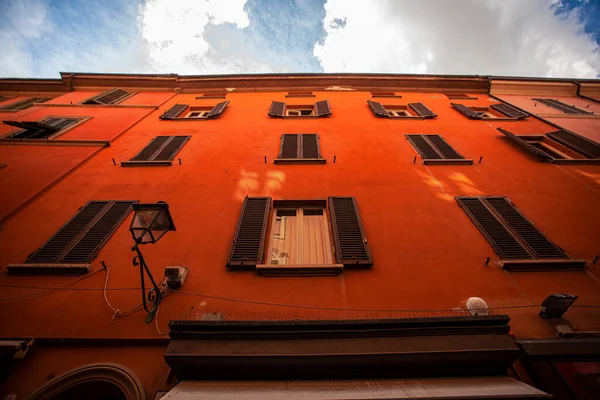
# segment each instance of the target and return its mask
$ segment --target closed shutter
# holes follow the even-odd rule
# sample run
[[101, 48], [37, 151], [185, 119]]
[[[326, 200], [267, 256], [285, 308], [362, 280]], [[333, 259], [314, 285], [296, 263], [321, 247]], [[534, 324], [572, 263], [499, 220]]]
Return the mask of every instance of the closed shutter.
[[432, 146], [428, 141], [426, 141], [423, 135], [406, 135], [406, 138], [417, 151], [423, 159], [441, 159], [442, 157]]
[[57, 130], [61, 130], [72, 125], [76, 123], [81, 119], [77, 118], [50, 118], [44, 121], [43, 120], [43, 124], [47, 126], [52, 127]]
[[121, 89], [115, 89], [98, 96], [93, 99], [97, 102], [103, 104], [114, 104], [129, 94], [129, 93]]
[[269, 116], [274, 117], [283, 117], [285, 109], [286, 104], [282, 102], [272, 101], [272, 103], [269, 112]]
[[356, 201], [355, 197], [329, 197], [329, 207], [333, 239], [335, 246], [335, 252], [336, 262], [348, 266], [371, 266], [373, 262]]
[[409, 103], [408, 106], [421, 116], [427, 118], [433, 118], [437, 116], [438, 115], [434, 113], [422, 103]]
[[501, 128], [496, 129], [506, 136], [512, 141], [523, 148], [539, 157], [544, 161], [552, 161], [555, 159], [549, 155], [528, 143], [526, 141], [510, 132], [505, 130]]
[[463, 159], [464, 157], [457, 152], [439, 135], [425, 135], [429, 140], [446, 159]]
[[562, 112], [568, 114], [590, 114], [592, 113], [577, 108], [577, 107], [572, 106], [557, 100], [553, 99], [533, 98], [533, 100]]
[[157, 136], [143, 149], [135, 156], [131, 158], [131, 161], [147, 161], [164, 145], [167, 140], [169, 140], [170, 136]]
[[465, 212], [492, 246], [498, 255], [503, 259], [531, 259], [533, 258], [518, 241], [483, 202], [482, 198], [476, 197], [457, 197], [456, 199], [459, 205]]
[[188, 104], [176, 104], [160, 116], [159, 118], [165, 120], [172, 119], [178, 117], [182, 112], [188, 108]]
[[332, 112], [329, 103], [327, 100], [323, 100], [325, 101], [320, 101], [316, 102], [316, 112], [319, 117], [332, 115]]
[[227, 263], [227, 267], [253, 267], [262, 262], [263, 258], [271, 201], [271, 197], [246, 197], [244, 201], [236, 229], [229, 256]]
[[600, 158], [600, 145], [590, 140], [566, 131], [557, 131], [548, 133], [547, 132], [546, 136], [572, 149], [589, 158]]
[[288, 159], [293, 159], [300, 158], [299, 153], [299, 136], [301, 135], [295, 134], [283, 134], [281, 140], [282, 140], [279, 158]]
[[510, 106], [507, 104], [501, 103], [503, 104], [495, 104], [491, 105], [491, 108], [501, 113], [502, 114], [511, 118], [519, 119], [523, 119], [529, 117], [529, 114], [528, 114]]
[[302, 134], [301, 137], [302, 142], [301, 146], [302, 152], [302, 158], [307, 159], [317, 159], [321, 157], [319, 150], [318, 135], [316, 134]]
[[455, 108], [458, 111], [467, 117], [473, 119], [482, 119], [482, 116], [477, 113], [469, 108], [461, 104], [453, 103], [451, 103], [451, 106]]
[[373, 112], [377, 117], [383, 117], [388, 118], [389, 114], [381, 104], [382, 103], [371, 101], [372, 100], [367, 100], [367, 102], [369, 106]]
[[28, 98], [23, 100], [8, 104], [1, 107], [0, 109], [5, 110], [21, 110], [26, 109], [32, 107], [34, 103], [43, 103], [51, 99], [52, 98]]
[[188, 140], [190, 139], [190, 136], [172, 136], [170, 141], [164, 145], [158, 153], [151, 161], [171, 161], [174, 157]]
[[137, 201], [92, 201], [87, 204], [47, 242], [27, 259], [27, 263], [85, 263], [92, 259], [129, 212], [131, 205]]
[[229, 102], [230, 101], [226, 101], [224, 102], [218, 103], [218, 104], [214, 106], [212, 110], [208, 113], [207, 118], [214, 118], [218, 116], [224, 111], [227, 106]]

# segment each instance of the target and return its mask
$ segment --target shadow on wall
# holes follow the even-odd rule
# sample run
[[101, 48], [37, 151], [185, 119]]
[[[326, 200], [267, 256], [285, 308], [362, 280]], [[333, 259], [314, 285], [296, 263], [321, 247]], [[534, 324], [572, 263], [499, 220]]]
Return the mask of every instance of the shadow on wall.
[[260, 196], [272, 196], [281, 189], [285, 180], [285, 173], [281, 171], [267, 171], [262, 182], [258, 172], [248, 171], [241, 167], [239, 181], [235, 193], [235, 198], [241, 201], [247, 196], [253, 197]]

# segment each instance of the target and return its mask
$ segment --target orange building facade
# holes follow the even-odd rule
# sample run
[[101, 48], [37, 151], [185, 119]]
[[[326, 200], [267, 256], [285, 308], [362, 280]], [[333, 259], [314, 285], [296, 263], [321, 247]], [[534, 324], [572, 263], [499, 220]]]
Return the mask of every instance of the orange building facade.
[[[4, 379], [0, 394], [26, 398], [71, 398], [94, 392], [113, 398], [184, 398], [188, 395], [212, 397], [216, 393], [300, 396], [307, 391], [326, 398], [331, 387], [347, 398], [401, 397], [420, 396], [425, 389], [434, 398], [480, 396], [586, 399], [597, 393], [600, 370], [600, 231], [599, 82], [447, 76], [356, 75], [272, 75], [199, 77], [195, 76], [63, 74], [61, 80], [0, 80], [0, 224], [0, 288], [0, 331]], [[140, 246], [150, 271], [162, 289], [160, 307], [149, 319], [141, 303], [140, 266], [132, 265], [131, 204], [167, 202], [175, 227], [154, 245]], [[541, 318], [541, 303], [553, 293], [578, 296], [562, 317]], [[163, 283], [167, 266], [181, 267], [185, 277], [179, 289]], [[362, 382], [378, 378], [379, 389]], [[351, 389], [344, 385], [348, 377], [357, 381]], [[17, 104], [31, 98], [42, 99], [23, 106]], [[302, 379], [295, 387], [281, 382]]]

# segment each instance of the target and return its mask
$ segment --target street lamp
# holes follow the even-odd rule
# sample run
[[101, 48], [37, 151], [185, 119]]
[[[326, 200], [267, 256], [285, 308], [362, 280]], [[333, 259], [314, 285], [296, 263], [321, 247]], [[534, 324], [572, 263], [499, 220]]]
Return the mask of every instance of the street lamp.
[[[134, 215], [129, 229], [135, 242], [132, 248], [137, 254], [133, 260], [133, 266], [140, 266], [143, 306], [148, 315], [145, 323], [150, 323], [154, 318], [158, 309], [161, 300], [163, 296], [150, 271], [140, 250], [139, 245], [150, 244], [154, 244], [169, 231], [176, 231], [175, 227], [169, 211], [169, 207], [166, 202], [160, 201], [156, 203], [133, 204]], [[153, 287], [146, 295], [144, 270], [152, 282]], [[147, 301], [154, 302], [152, 308], [148, 308]]]

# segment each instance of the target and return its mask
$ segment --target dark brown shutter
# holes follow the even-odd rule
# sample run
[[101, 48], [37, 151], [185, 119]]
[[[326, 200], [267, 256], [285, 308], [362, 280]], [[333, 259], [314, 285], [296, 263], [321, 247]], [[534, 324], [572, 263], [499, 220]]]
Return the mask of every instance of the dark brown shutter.
[[272, 101], [272, 103], [269, 112], [269, 116], [274, 117], [283, 117], [285, 109], [286, 104], [282, 102]]
[[509, 226], [532, 251], [536, 258], [566, 258], [566, 254], [559, 248], [549, 240], [527, 219], [504, 197], [486, 197], [485, 200], [503, 219], [505, 223]]
[[428, 142], [424, 139], [423, 135], [405, 135], [406, 138], [417, 151], [423, 159], [440, 159], [442, 158]]
[[299, 136], [301, 135], [295, 134], [283, 134], [281, 138], [281, 142], [280, 153], [279, 158], [289, 159], [293, 159], [300, 158], [299, 153]]
[[131, 158], [131, 161], [148, 161], [152, 155], [160, 149], [163, 145], [171, 136], [157, 136], [143, 149], [135, 156]]
[[530, 152], [541, 158], [545, 161], [553, 161], [554, 158], [542, 151], [527, 142], [521, 138], [517, 136], [512, 133], [501, 128], [496, 129], [506, 136], [512, 141], [516, 144]]
[[549, 132], [545, 135], [552, 139], [581, 154], [589, 158], [600, 158], [600, 145], [586, 138], [564, 131]]
[[460, 99], [469, 100], [476, 99], [476, 97], [472, 97], [464, 93], [457, 93], [453, 94], [449, 93], [450, 94], [444, 94], [450, 99]]
[[17, 127], [22, 129], [35, 130], [42, 130], [46, 131], [55, 132], [59, 131], [61, 129], [45, 123], [33, 121], [3, 121], [4, 124], [11, 126]]
[[495, 104], [491, 105], [491, 108], [511, 118], [519, 119], [523, 119], [530, 116], [528, 114], [517, 109], [507, 104], [502, 103], [500, 104]]
[[114, 104], [118, 101], [129, 94], [125, 91], [121, 89], [115, 89], [100, 95], [94, 98], [95, 101], [100, 103], [103, 104]]
[[230, 101], [224, 101], [226, 102], [222, 102], [215, 105], [212, 110], [208, 113], [207, 118], [213, 118], [218, 116], [224, 111], [227, 106], [229, 102]]
[[318, 135], [316, 134], [302, 134], [301, 137], [302, 142], [301, 146], [302, 152], [302, 158], [314, 159], [321, 158], [319, 150]]
[[329, 197], [328, 201], [330, 214], [333, 239], [335, 246], [335, 250], [336, 262], [348, 266], [360, 265], [367, 266], [371, 266], [373, 262], [356, 201], [355, 197]]
[[271, 201], [271, 197], [246, 197], [244, 201], [232, 244], [230, 254], [227, 263], [227, 267], [253, 267], [262, 262], [266, 240], [266, 235]]
[[171, 161], [184, 145], [192, 136], [172, 136], [170, 141], [164, 145], [157, 155], [151, 161]]
[[97, 254], [130, 212], [133, 201], [114, 201], [103, 214], [64, 256], [60, 261], [64, 263], [89, 263]]
[[431, 111], [428, 107], [421, 103], [409, 103], [408, 106], [412, 109], [418, 114], [426, 118], [433, 118], [437, 116], [436, 114]]
[[367, 100], [367, 102], [369, 106], [373, 112], [377, 117], [383, 117], [388, 118], [389, 114], [381, 104], [382, 103], [371, 101], [372, 100]]
[[453, 107], [458, 111], [467, 117], [473, 119], [482, 119], [481, 115], [480, 115], [474, 111], [467, 107], [461, 104], [453, 103], [451, 103], [452, 108]]
[[531, 100], [533, 100], [562, 112], [568, 114], [593, 114], [588, 112], [554, 99], [534, 98]]
[[48, 128], [53, 128], [57, 130], [61, 130], [72, 125], [76, 123], [81, 119], [77, 118], [50, 118], [42, 122], [43, 126], [44, 125]]
[[159, 117], [161, 119], [166, 120], [175, 118], [179, 116], [183, 111], [187, 109], [189, 105], [187, 104], [176, 104], [168, 110]]
[[5, 105], [3, 105], [0, 109], [5, 110], [21, 110], [26, 109], [32, 107], [34, 103], [43, 103], [51, 99], [52, 98], [29, 98]]
[[426, 135], [427, 138], [432, 142], [434, 146], [436, 146], [438, 151], [447, 159], [464, 159], [464, 157], [457, 152], [439, 135]]
[[501, 223], [498, 219], [479, 197], [456, 197], [457, 202], [488, 241], [500, 257], [504, 259], [529, 259], [534, 258], [528, 252], [510, 232], [505, 225]]
[[319, 117], [332, 115], [332, 112], [329, 104], [330, 103], [326, 100], [323, 101], [319, 101], [315, 103], [316, 107], [316, 112]]

